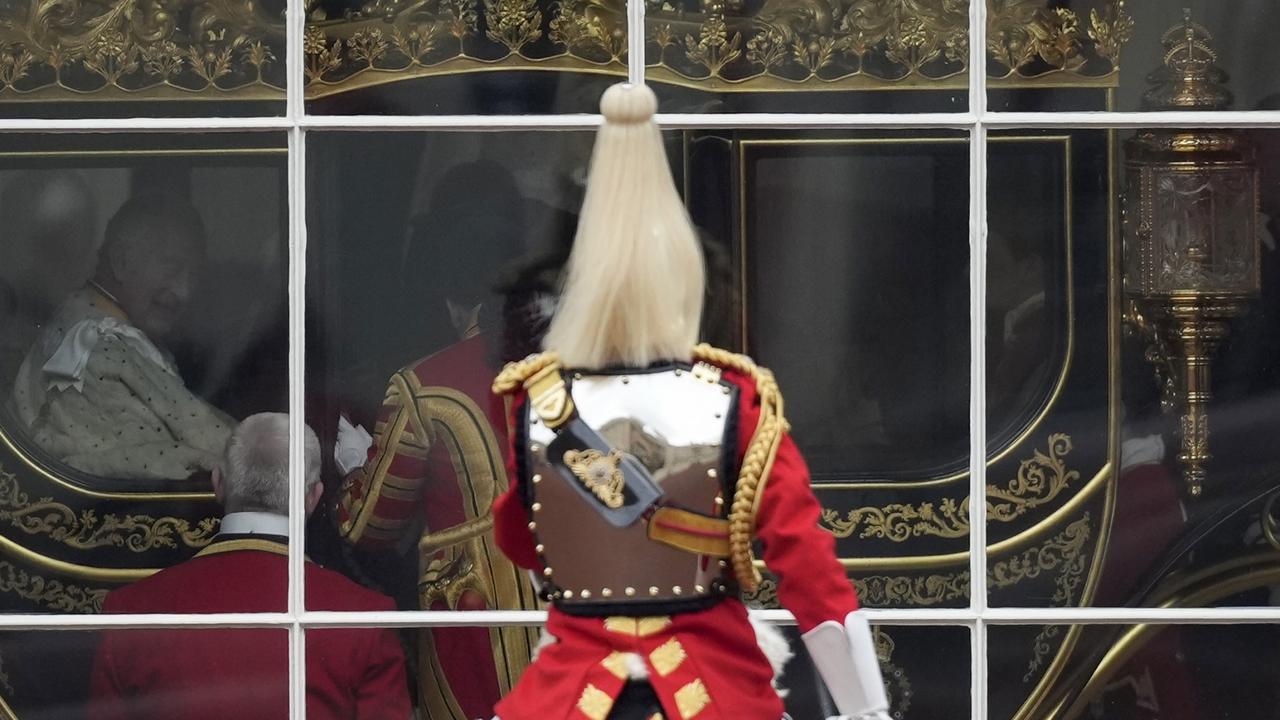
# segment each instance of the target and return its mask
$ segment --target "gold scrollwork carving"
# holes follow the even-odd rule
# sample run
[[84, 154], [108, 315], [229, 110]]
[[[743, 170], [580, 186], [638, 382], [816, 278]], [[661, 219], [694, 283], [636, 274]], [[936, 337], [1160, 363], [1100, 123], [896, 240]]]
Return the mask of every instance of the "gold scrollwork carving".
[[0, 100], [7, 96], [68, 99], [108, 93], [116, 97], [176, 97], [200, 95], [234, 96], [252, 99], [283, 98], [284, 68], [277, 58], [284, 50], [284, 18], [271, 16], [253, 0], [155, 0], [33, 0], [11, 5], [17, 11], [0, 22]]
[[[735, 0], [658, 0], [648, 0], [644, 32], [651, 78], [693, 86], [714, 80], [719, 91], [846, 89], [913, 86], [961, 85], [968, 68], [968, 2], [964, 0], [769, 0], [749, 10]], [[306, 44], [308, 93], [313, 97], [338, 91], [338, 86], [370, 84], [407, 76], [445, 74], [489, 67], [573, 69], [624, 74], [627, 50], [626, 6], [619, 0], [484, 0], [442, 0], [435, 6], [391, 0], [366, 0], [341, 19], [313, 16]], [[1088, 82], [1114, 78], [1122, 49], [1132, 36], [1133, 23], [1121, 0], [1111, 0], [1090, 15], [1087, 33], [1074, 10], [1049, 8], [1048, 0], [988, 0], [990, 73], [994, 80], [1022, 82], [1043, 78]]]
[[[859, 539], [878, 538], [896, 542], [904, 542], [914, 537], [929, 536], [948, 538], [966, 537], [969, 531], [969, 496], [960, 501], [947, 497], [936, 505], [932, 501], [916, 505], [896, 503], [880, 507], [871, 506], [852, 509], [842, 515], [836, 510], [824, 507], [820, 521], [839, 539], [857, 535]], [[1022, 461], [1013, 480], [1003, 487], [992, 484], [987, 486], [987, 515], [990, 521], [1011, 522], [1031, 510], [1051, 502], [1080, 477], [1079, 471], [1068, 469], [1065, 459], [1073, 447], [1070, 436], [1061, 432], [1049, 435], [1047, 451], [1036, 450], [1032, 458]]]
[[[1074, 602], [1088, 566], [1087, 546], [1091, 535], [1091, 514], [1087, 513], [1042, 544], [1028, 549], [1017, 555], [994, 563], [988, 569], [987, 586], [998, 590], [1012, 587], [1026, 579], [1035, 578], [1046, 572], [1058, 572], [1054, 580], [1056, 589], [1051, 601], [1051, 606], [1069, 606]], [[970, 594], [970, 573], [966, 570], [921, 576], [871, 575], [852, 578], [852, 582], [863, 605], [879, 607], [926, 607], [968, 598]], [[756, 592], [744, 595], [749, 603], [767, 607], [777, 607], [777, 580], [767, 577]]]
[[141, 553], [157, 548], [175, 548], [179, 542], [188, 547], [197, 548], [207, 546], [217, 532], [219, 519], [212, 517], [202, 519], [193, 527], [188, 520], [169, 516], [153, 517], [145, 514], [120, 516], [109, 514], [99, 517], [92, 508], [77, 512], [68, 506], [46, 497], [32, 501], [28, 493], [22, 490], [15, 475], [0, 468], [0, 521], [29, 535], [43, 535], [78, 550], [87, 550], [102, 547], [118, 547]]
[[99, 613], [108, 591], [104, 589], [91, 589], [44, 578], [21, 569], [7, 561], [0, 561], [0, 594], [10, 594], [26, 600], [34, 602], [52, 611], [70, 613]]

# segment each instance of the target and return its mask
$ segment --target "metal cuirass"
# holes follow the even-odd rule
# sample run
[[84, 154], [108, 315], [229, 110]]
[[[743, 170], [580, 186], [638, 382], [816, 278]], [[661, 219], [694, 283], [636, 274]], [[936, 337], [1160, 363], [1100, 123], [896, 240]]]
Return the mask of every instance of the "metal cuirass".
[[[611, 524], [575, 484], [589, 482], [568, 472], [563, 457], [558, 464], [549, 460], [547, 448], [557, 436], [532, 412], [525, 414], [523, 463], [532, 528], [543, 567], [544, 594], [567, 612], [618, 614], [633, 606], [641, 613], [660, 604], [669, 610], [713, 604], [726, 592], [729, 577], [721, 558], [700, 555], [653, 540], [648, 535], [646, 517], [621, 528]], [[679, 364], [636, 370], [602, 373], [570, 372], [564, 376], [580, 420], [601, 435], [611, 448], [639, 461], [663, 491], [659, 504], [718, 518], [726, 518], [737, 471], [736, 446], [737, 387], [721, 379], [719, 369], [702, 363], [695, 367]]]

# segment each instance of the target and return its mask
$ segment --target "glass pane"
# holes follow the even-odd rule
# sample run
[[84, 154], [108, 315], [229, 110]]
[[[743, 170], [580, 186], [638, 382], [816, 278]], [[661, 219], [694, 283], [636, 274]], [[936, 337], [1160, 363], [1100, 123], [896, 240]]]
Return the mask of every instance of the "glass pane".
[[[969, 718], [971, 704], [970, 631], [962, 627], [872, 626], [881, 671], [890, 703], [890, 713], [894, 720], [927, 720], [933, 718]], [[787, 692], [785, 699], [786, 710], [793, 720], [823, 720], [837, 714], [796, 627], [781, 627], [794, 657], [787, 663], [780, 684]]]
[[[838, 537], [839, 553], [870, 606], [959, 607], [968, 604], [967, 512], [960, 504], [966, 485], [968, 416], [967, 139], [953, 133], [911, 134], [744, 133], [715, 131], [667, 134], [669, 155], [703, 239], [710, 277], [703, 336], [716, 345], [746, 352], [778, 374], [797, 441], [809, 460], [826, 527]], [[508, 485], [499, 453], [507, 426], [489, 391], [499, 360], [521, 358], [538, 347], [537, 304], [552, 297], [570, 244], [591, 135], [587, 133], [319, 135], [309, 142], [309, 422], [334, 439], [342, 415], [371, 435], [356, 447], [345, 485], [337, 467], [325, 471], [337, 503], [334, 521], [346, 543], [316, 533], [307, 548], [397, 598], [399, 607], [536, 607], [528, 582], [502, 559], [484, 530], [462, 547], [451, 533], [475, 518], [487, 518], [492, 499]], [[471, 600], [450, 591], [488, 561], [501, 566]], [[444, 418], [437, 403], [405, 404], [414, 393], [447, 396], [471, 411]], [[413, 427], [454, 427], [471, 429], [422, 445]], [[813, 267], [833, 268], [814, 283]]]
[[303, 50], [308, 112], [326, 114], [498, 114], [598, 112], [599, 96], [608, 85], [627, 78], [627, 39], [626, 2], [589, 2], [585, 0], [445, 0], [433, 5], [365, 0], [322, 0], [310, 4]]
[[[967, 486], [968, 400], [967, 139], [949, 132], [849, 134], [719, 133], [692, 141], [693, 158], [730, 156], [739, 162], [737, 197], [720, 201], [706, 182], [692, 195], [696, 217], [702, 202], [742, 226], [737, 261], [742, 268], [741, 344], [759, 362], [774, 369], [785, 394], [794, 437], [806, 457], [823, 510], [822, 524], [837, 537], [838, 551], [867, 605], [879, 607], [955, 607], [968, 605], [968, 568], [956, 554], [967, 548], [968, 514], [960, 503]], [[771, 585], [766, 583], [761, 599], [767, 603]]]
[[989, 632], [990, 659], [989, 684], [991, 718], [1079, 718], [1091, 720], [1131, 720], [1160, 718], [1218, 720], [1241, 717], [1274, 718], [1277, 705], [1278, 629], [1273, 625], [1106, 625], [1094, 626], [992, 627]]
[[0, 4], [0, 117], [92, 117], [278, 115], [284, 113], [285, 83], [285, 1], [239, 4], [203, 0], [133, 9], [133, 5], [107, 0], [90, 0], [69, 5], [9, 1]]
[[288, 630], [279, 629], [172, 629], [122, 629], [98, 631], [7, 632], [0, 634], [0, 711], [5, 717], [26, 720], [50, 720], [160, 717], [181, 718], [228, 717], [288, 717]]
[[966, 0], [931, 0], [923, 3], [867, 2], [818, 3], [795, 1], [692, 3], [655, 0], [646, 3], [646, 77], [660, 95], [663, 112], [962, 112], [968, 110], [969, 4]]
[[[992, 136], [988, 305], [988, 503], [992, 602], [999, 605], [1212, 605], [1242, 593], [1243, 602], [1261, 602], [1245, 580], [1277, 549], [1274, 480], [1280, 453], [1256, 437], [1275, 422], [1280, 381], [1274, 361], [1280, 337], [1275, 290], [1276, 255], [1271, 218], [1280, 213], [1280, 134], [1275, 131], [1129, 131], [1071, 130], [1051, 133], [1003, 133]], [[1006, 158], [1012, 142], [1022, 149], [1015, 163]]]
[[[488, 526], [492, 501], [508, 487], [505, 463], [507, 424], [503, 403], [491, 393], [491, 383], [504, 362], [523, 358], [538, 349], [540, 308], [552, 299], [573, 235], [593, 133], [463, 134], [448, 133], [318, 134], [309, 137], [308, 419], [332, 449], [341, 417], [371, 434], [343, 470], [330, 462], [324, 472], [337, 506], [325, 505], [326, 520], [309, 539], [308, 552], [395, 597], [402, 609], [533, 609], [540, 604], [526, 575], [502, 556]], [[486, 634], [475, 651], [491, 655]]]
[[0, 146], [0, 223], [5, 261], [0, 267], [0, 470], [0, 609], [27, 612], [95, 612], [108, 589], [137, 580], [207, 548], [219, 530], [220, 510], [210, 477], [237, 422], [250, 414], [287, 407], [286, 191], [284, 137], [275, 135], [190, 137], [117, 135], [4, 139]]
[[[1206, 0], [1086, 0], [1048, 10], [1049, 3], [1000, 1], [990, 3], [988, 57], [992, 71], [988, 102], [991, 110], [1030, 111], [1065, 111], [1191, 109], [1219, 108], [1241, 110], [1276, 109], [1278, 101], [1271, 78], [1280, 67], [1280, 56], [1267, 30], [1280, 21], [1280, 8], [1267, 0], [1250, 0], [1228, 4]], [[1181, 77], [1186, 79], [1186, 92], [1176, 92]]]

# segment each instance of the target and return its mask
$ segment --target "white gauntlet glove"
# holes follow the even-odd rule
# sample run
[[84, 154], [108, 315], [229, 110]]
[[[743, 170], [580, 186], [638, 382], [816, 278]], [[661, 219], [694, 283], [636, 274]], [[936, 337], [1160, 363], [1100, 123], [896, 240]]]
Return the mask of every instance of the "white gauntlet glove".
[[360, 425], [352, 425], [345, 416], [340, 416], [338, 423], [338, 430], [334, 453], [334, 460], [340, 472], [344, 477], [365, 464], [369, 448], [372, 444], [372, 438], [366, 430]]
[[835, 621], [827, 621], [808, 631], [802, 636], [811, 658], [841, 714], [835, 720], [889, 720], [889, 708], [870, 626], [863, 611], [855, 611], [846, 616], [843, 626]]

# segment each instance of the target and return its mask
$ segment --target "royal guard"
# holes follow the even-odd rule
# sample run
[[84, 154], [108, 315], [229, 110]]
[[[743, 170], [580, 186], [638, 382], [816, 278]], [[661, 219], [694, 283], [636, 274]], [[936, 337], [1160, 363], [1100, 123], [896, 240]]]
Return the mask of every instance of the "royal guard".
[[512, 405], [508, 472], [515, 482], [494, 506], [497, 543], [517, 565], [532, 570], [550, 607], [544, 645], [515, 688], [495, 707], [500, 720], [582, 719], [777, 720], [785, 716], [771, 667], [739, 595], [759, 583], [752, 547], [761, 542], [764, 562], [779, 579], [779, 599], [795, 615], [809, 653], [844, 719], [888, 720], [888, 705], [869, 625], [834, 551], [834, 539], [818, 526], [819, 510], [803, 460], [788, 434], [781, 395], [772, 375], [745, 357], [696, 343], [706, 281], [697, 237], [673, 183], [653, 117], [657, 99], [645, 86], [617, 85], [605, 92], [599, 133], [565, 287], [545, 340], [546, 352], [507, 366], [493, 388]]
[[[342, 419], [334, 458], [344, 477], [334, 512], [339, 534], [351, 545], [374, 552], [393, 552], [416, 539], [419, 565], [417, 604], [423, 610], [535, 609], [541, 606], [527, 576], [498, 550], [493, 537], [492, 503], [509, 486], [503, 457], [508, 444], [505, 404], [489, 391], [493, 375], [517, 347], [526, 346], [536, 318], [510, 318], [537, 301], [539, 286], [497, 277], [519, 251], [520, 224], [476, 202], [473, 211], [456, 197], [437, 198], [434, 210], [419, 225], [414, 241], [426, 258], [405, 264], [431, 271], [430, 283], [417, 273], [407, 273], [421, 288], [404, 288], [423, 322], [444, 318], [457, 341], [441, 350], [407, 365], [392, 376], [372, 435]], [[537, 630], [518, 627], [421, 628], [417, 632], [417, 703], [425, 720], [469, 720], [488, 715], [494, 703], [512, 688], [531, 657], [537, 638]], [[469, 192], [480, 185], [511, 199], [505, 207], [519, 204], [514, 185], [504, 193], [501, 167], [479, 161], [459, 166], [445, 176], [436, 194]], [[519, 280], [527, 280], [534, 272], [509, 270]], [[431, 296], [414, 296], [415, 289]]]

